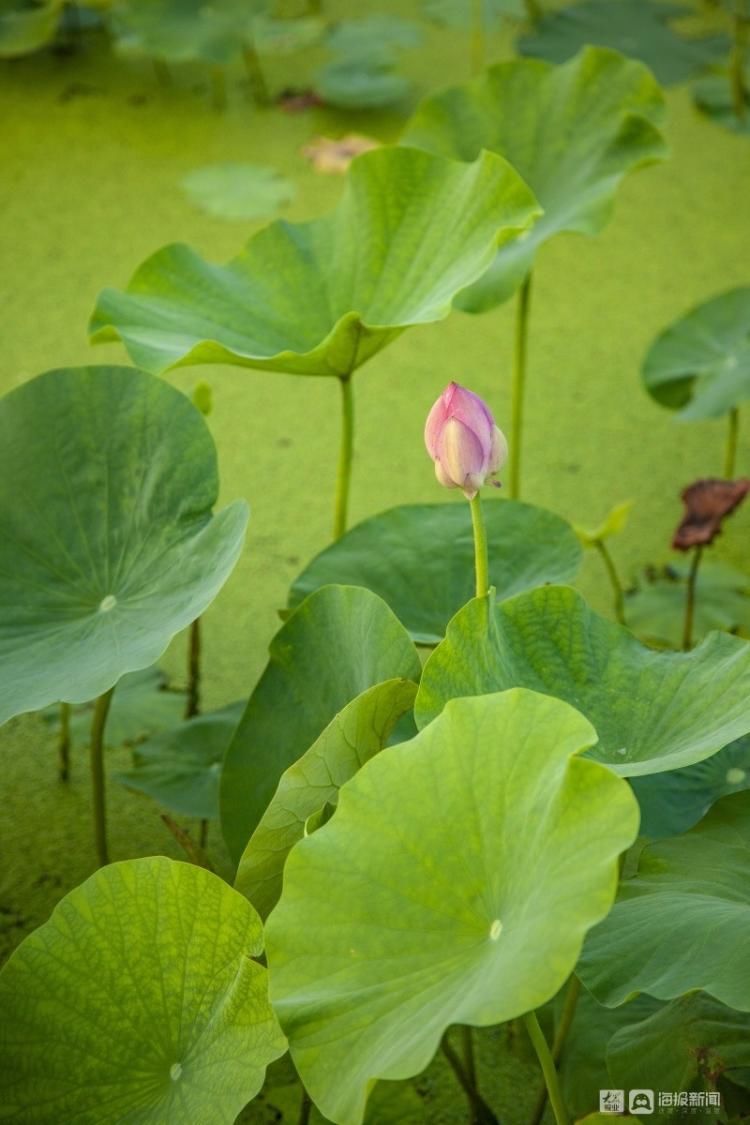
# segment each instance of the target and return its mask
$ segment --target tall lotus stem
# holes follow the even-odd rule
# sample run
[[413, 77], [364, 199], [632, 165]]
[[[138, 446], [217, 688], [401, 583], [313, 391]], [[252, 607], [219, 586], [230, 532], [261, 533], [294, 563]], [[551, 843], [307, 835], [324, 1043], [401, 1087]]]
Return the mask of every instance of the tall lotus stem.
[[497, 1117], [478, 1091], [460, 1057], [452, 1045], [447, 1032], [440, 1043], [443, 1052], [466, 1095], [470, 1108], [472, 1125], [499, 1125]]
[[687, 583], [682, 647], [684, 651], [688, 651], [692, 648], [697, 576], [703, 550], [701, 546], [694, 547]]
[[334, 539], [340, 538], [347, 529], [349, 497], [353, 447], [354, 413], [353, 391], [351, 381], [351, 374], [339, 377], [342, 399], [342, 411], [341, 434], [337, 478], [333, 534]]
[[536, 1013], [532, 1011], [523, 1017], [525, 1026], [538, 1057], [543, 1074], [549, 1099], [557, 1125], [569, 1125], [568, 1117], [564, 1102], [554, 1061], [545, 1037], [540, 1027]]
[[90, 752], [93, 800], [94, 832], [98, 860], [100, 867], [109, 863], [107, 840], [106, 809], [106, 792], [104, 762], [104, 739], [107, 719], [114, 691], [114, 687], [104, 693], [96, 700], [92, 722]]
[[471, 13], [471, 73], [475, 76], [481, 73], [485, 66], [486, 57], [484, 0], [472, 0]]
[[744, 74], [746, 30], [747, 17], [746, 0], [735, 0], [735, 4], [733, 16], [733, 43], [730, 56], [729, 73], [733, 109], [738, 121], [744, 122], [747, 114], [748, 91], [746, 87]]
[[739, 408], [735, 407], [730, 410], [728, 417], [728, 427], [725, 447], [724, 466], [723, 475], [725, 479], [730, 480], [734, 477], [736, 468], [736, 461], [739, 431]]
[[243, 58], [251, 94], [256, 104], [260, 106], [268, 106], [271, 102], [271, 97], [262, 67], [254, 44], [248, 42], [243, 49]]
[[[573, 974], [570, 979], [559, 1021], [556, 1028], [551, 1051], [553, 1063], [557, 1066], [562, 1054], [562, 1050], [574, 1018], [581, 987], [579, 978]], [[546, 1108], [548, 1097], [547, 1086], [543, 1085], [539, 1093], [533, 1114], [529, 1125], [539, 1125], [543, 1117]]]
[[71, 707], [68, 702], [60, 702], [60, 730], [58, 750], [58, 773], [60, 782], [68, 782], [70, 774], [70, 763], [71, 731], [70, 727]]
[[200, 617], [194, 620], [190, 627], [188, 646], [188, 680], [185, 713], [185, 720], [197, 716], [200, 712], [201, 649], [201, 622]]
[[615, 617], [619, 624], [625, 625], [624, 598], [624, 589], [612, 556], [604, 541], [598, 539], [594, 541], [594, 546], [602, 559], [613, 591], [614, 599], [614, 609]]
[[524, 402], [527, 362], [528, 324], [531, 288], [531, 274], [528, 274], [518, 293], [516, 313], [514, 354], [511, 396], [511, 424], [509, 478], [509, 491], [512, 499], [520, 499], [521, 459]]

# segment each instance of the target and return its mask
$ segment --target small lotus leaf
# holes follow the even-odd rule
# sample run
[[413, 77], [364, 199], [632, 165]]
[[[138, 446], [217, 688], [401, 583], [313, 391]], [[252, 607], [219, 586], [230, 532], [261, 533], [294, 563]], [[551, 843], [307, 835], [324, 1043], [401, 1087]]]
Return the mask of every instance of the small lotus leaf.
[[606, 539], [619, 535], [624, 529], [627, 524], [634, 501], [627, 500], [612, 507], [600, 524], [595, 527], [585, 527], [575, 524], [575, 530], [582, 544], [587, 547], [592, 547]]
[[286, 857], [294, 844], [329, 819], [340, 788], [368, 760], [385, 746], [399, 718], [413, 706], [417, 685], [410, 680], [394, 679], [370, 688], [355, 698], [340, 711], [306, 752], [286, 770], [270, 803], [249, 841], [241, 858], [234, 886], [250, 900], [264, 919], [278, 900]]
[[[333, 582], [362, 585], [374, 591], [388, 603], [418, 644], [435, 644], [443, 637], [448, 621], [472, 596], [474, 588], [474, 546], [471, 517], [466, 504], [401, 505], [360, 523], [316, 557], [293, 583], [288, 602], [292, 608], [317, 587]], [[561, 517], [536, 506], [509, 500], [483, 502], [489, 549], [490, 578], [501, 599], [546, 583], [563, 583], [574, 579], [581, 563], [581, 549], [571, 528]]]
[[202, 209], [221, 218], [236, 220], [249, 220], [266, 218], [290, 203], [294, 195], [294, 185], [274, 168], [254, 164], [230, 163], [210, 165], [195, 169], [184, 178], [182, 186], [188, 196]]
[[55, 370], [23, 384], [0, 400], [0, 722], [59, 700], [85, 703], [112, 687], [125, 673], [151, 666], [163, 652], [170, 639], [204, 611], [224, 584], [242, 548], [248, 507], [240, 500], [213, 516], [218, 489], [216, 450], [204, 419], [186, 397], [163, 381], [133, 369], [110, 366]]
[[617, 50], [641, 61], [651, 68], [660, 82], [667, 85], [684, 82], [716, 60], [724, 58], [729, 48], [729, 39], [723, 35], [682, 36], [673, 27], [674, 20], [694, 14], [688, 6], [657, 0], [584, 0], [556, 10], [545, 12], [532, 31], [518, 40], [518, 49], [522, 54], [542, 58], [554, 63], [563, 63], [588, 43]]
[[200, 868], [159, 856], [106, 866], [64, 898], [47, 922], [20, 945], [0, 973], [0, 1075], [4, 1097], [0, 1116], [33, 1125], [92, 1121], [105, 1125], [129, 1121], [150, 1125], [230, 1125], [261, 1086], [266, 1066], [285, 1051], [285, 1041], [267, 998], [267, 971], [253, 959], [262, 952], [262, 927], [249, 902], [216, 876]]
[[336, 716], [352, 700], [371, 687], [393, 677], [418, 681], [421, 669], [417, 652], [404, 628], [381, 598], [362, 588], [331, 585], [314, 592], [291, 615], [271, 643], [269, 662], [250, 699], [227, 753], [222, 774], [220, 800], [222, 829], [230, 853], [237, 862], [270, 802], [283, 773], [307, 751]]
[[330, 215], [301, 225], [277, 221], [253, 236], [242, 255], [226, 267], [211, 266], [185, 245], [162, 248], [139, 268], [125, 293], [106, 289], [100, 296], [91, 324], [94, 340], [121, 338], [131, 355], [147, 368], [159, 372], [177, 365], [222, 362], [299, 374], [347, 375], [410, 326], [447, 317], [455, 294], [486, 270], [500, 241], [526, 226], [538, 212], [531, 193], [508, 163], [487, 152], [469, 166], [407, 149], [383, 148], [364, 155], [353, 163], [340, 204]]
[[640, 63], [629, 60], [612, 51], [590, 47], [559, 68], [537, 60], [516, 60], [497, 64], [472, 81], [432, 95], [423, 102], [408, 125], [402, 143], [464, 160], [473, 160], [483, 148], [500, 154], [510, 161], [537, 196], [545, 214], [532, 228], [501, 247], [490, 269], [455, 302], [467, 312], [481, 312], [509, 298], [530, 271], [537, 250], [544, 242], [563, 230], [595, 235], [606, 225], [613, 207], [615, 190], [628, 171], [665, 156], [665, 144], [657, 128], [663, 116], [663, 96], [652, 74]]
[[680, 419], [689, 420], [719, 417], [750, 398], [750, 287], [739, 287], [697, 306], [660, 334], [649, 350], [643, 363], [642, 378], [648, 393], [662, 405], [677, 411]]
[[162, 806], [179, 815], [207, 819], [217, 818], [219, 814], [219, 785], [223, 758], [244, 709], [244, 703], [235, 703], [219, 710], [198, 716], [155, 736], [134, 750], [132, 769], [114, 774], [116, 779], [131, 789], [149, 795]]
[[414, 712], [420, 729], [433, 720], [450, 698], [494, 692], [520, 686], [554, 695], [577, 707], [593, 724], [600, 740], [591, 755], [624, 777], [657, 773], [702, 761], [750, 730], [750, 644], [731, 636], [712, 634], [690, 653], [658, 652], [645, 647], [627, 630], [594, 613], [579, 594], [568, 587], [542, 587], [495, 605], [487, 598], [472, 599], [450, 622], [445, 639], [435, 650], [425, 666]]
[[210, 5], [203, 0], [117, 0], [110, 12], [110, 25], [116, 48], [122, 54], [143, 55], [170, 63], [180, 63], [198, 60], [215, 65], [226, 65], [239, 57], [245, 44], [252, 36], [253, 19], [269, 6], [264, 0], [211, 0]]
[[640, 991], [661, 1000], [671, 1000], [698, 989], [739, 1011], [750, 1012], [750, 974], [748, 970], [747, 935], [750, 929], [750, 791], [722, 798], [696, 827], [679, 837], [652, 843], [641, 854], [637, 876], [623, 882], [616, 904], [605, 921], [591, 933], [577, 970], [585, 986], [603, 1003], [614, 1007]]
[[323, 1113], [338, 1125], [359, 1125], [370, 1085], [375, 1078], [403, 1079], [425, 1068], [447, 1027], [455, 1022], [484, 1026], [515, 1018], [552, 998], [573, 969], [586, 931], [606, 914], [616, 890], [618, 854], [636, 838], [638, 817], [635, 802], [626, 784], [607, 769], [578, 755], [596, 739], [586, 719], [561, 701], [522, 690], [452, 702], [438, 720], [410, 742], [386, 750], [369, 761], [340, 791], [338, 808], [330, 822], [296, 845], [287, 859], [282, 897], [266, 923], [273, 1005], [289, 1037], [293, 1059], [310, 1094]]

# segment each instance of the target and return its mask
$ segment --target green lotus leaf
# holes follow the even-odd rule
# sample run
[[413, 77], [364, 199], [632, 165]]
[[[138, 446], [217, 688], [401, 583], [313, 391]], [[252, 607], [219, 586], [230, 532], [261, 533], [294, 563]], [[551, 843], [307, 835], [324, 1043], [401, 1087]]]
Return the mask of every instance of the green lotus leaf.
[[686, 81], [715, 60], [724, 58], [731, 44], [725, 35], [680, 36], [673, 28], [672, 23], [681, 17], [693, 15], [693, 10], [686, 6], [658, 0], [585, 0], [554, 11], [547, 11], [537, 23], [533, 31], [519, 39], [517, 46], [521, 54], [543, 58], [554, 63], [563, 63], [589, 43], [611, 48], [638, 59], [648, 65], [662, 84], [671, 85]]
[[637, 807], [628, 786], [602, 765], [578, 757], [597, 737], [587, 720], [563, 702], [522, 690], [474, 699], [454, 700], [436, 722], [410, 742], [390, 748], [369, 761], [340, 791], [338, 808], [330, 822], [295, 846], [287, 859], [282, 895], [266, 926], [273, 1005], [288, 1035], [296, 1067], [319, 1110], [340, 1125], [361, 1123], [368, 1089], [375, 1078], [404, 1079], [424, 1069], [448, 1026], [454, 1022], [483, 1026], [515, 1018], [552, 998], [573, 969], [586, 931], [608, 912], [617, 883], [617, 857], [637, 834]]
[[[474, 547], [471, 518], [467, 504], [402, 505], [361, 522], [315, 558], [292, 584], [288, 604], [293, 607], [312, 591], [328, 583], [360, 584], [374, 591], [387, 602], [418, 644], [435, 644], [443, 637], [448, 621], [474, 594]], [[574, 580], [581, 562], [582, 550], [569, 524], [545, 509], [517, 501], [503, 500], [483, 503], [489, 546], [490, 578], [501, 599], [546, 583], [562, 583]]]
[[448, 315], [454, 295], [486, 270], [499, 243], [529, 224], [538, 211], [532, 195], [509, 164], [487, 152], [470, 166], [411, 150], [384, 147], [359, 157], [352, 165], [339, 206], [329, 215], [302, 225], [277, 221], [251, 238], [243, 254], [226, 267], [210, 266], [187, 246], [164, 247], [139, 268], [125, 293], [106, 289], [100, 296], [91, 324], [94, 340], [121, 338], [132, 356], [154, 372], [185, 364], [223, 362], [300, 374], [335, 375], [348, 374], [411, 325], [439, 320]]
[[204, 419], [185, 396], [161, 380], [127, 367], [88, 367], [53, 371], [25, 383], [0, 400], [0, 722], [24, 711], [37, 710], [57, 700], [86, 703], [113, 686], [126, 673], [148, 667], [158, 659], [172, 637], [204, 611], [224, 584], [242, 548], [248, 507], [240, 500], [212, 516], [218, 490], [216, 451]]
[[678, 417], [687, 420], [719, 417], [750, 398], [750, 287], [739, 287], [697, 306], [664, 331], [651, 346], [643, 364], [642, 379], [650, 395], [662, 405], [678, 411]]
[[433, 652], [425, 666], [414, 712], [420, 729], [436, 717], [449, 699], [522, 687], [560, 697], [579, 709], [593, 724], [600, 739], [590, 755], [624, 777], [657, 773], [702, 761], [750, 730], [750, 644], [730, 636], [714, 633], [690, 653], [658, 652], [641, 645], [627, 630], [594, 613], [579, 594], [568, 587], [542, 587], [494, 606], [487, 597], [471, 600], [450, 622], [445, 639]]
[[[452, 28], [470, 29], [474, 27], [476, 18], [477, 6], [472, 0], [423, 0], [422, 7], [425, 18], [436, 24]], [[524, 18], [526, 14], [526, 6], [523, 0], [484, 0], [481, 4], [481, 16], [485, 32], [495, 30], [508, 17], [517, 19]]]
[[244, 703], [235, 703], [216, 711], [198, 716], [152, 738], [134, 750], [132, 769], [114, 774], [115, 779], [133, 790], [148, 795], [164, 807], [180, 815], [206, 819], [218, 818], [219, 812], [219, 785], [223, 758], [244, 709]]
[[672, 836], [684, 833], [699, 821], [716, 801], [727, 795], [750, 788], [750, 736], [746, 736], [731, 743], [712, 757], [684, 769], [632, 779], [632, 785], [641, 808], [641, 834], [655, 838]]
[[379, 60], [385, 50], [391, 59], [397, 51], [418, 47], [425, 37], [419, 23], [393, 15], [372, 14], [361, 18], [341, 21], [333, 25], [326, 39], [327, 46], [336, 53], [348, 59], [366, 62], [372, 59]]
[[[613, 1035], [607, 1047], [607, 1063], [611, 1083], [629, 1088], [644, 1087], [663, 1091], [715, 1090], [717, 1081], [724, 1073], [730, 1080], [734, 1069], [750, 1066], [750, 1013], [735, 1011], [704, 993], [692, 993], [675, 1000], [644, 1020], [624, 1026]], [[661, 1113], [657, 1110], [651, 1121], [674, 1122], [675, 1115], [670, 1106]], [[716, 1121], [719, 1112], [715, 1109], [702, 1115], [704, 1121]]]
[[352, 700], [371, 687], [393, 677], [418, 681], [421, 670], [417, 652], [407, 633], [386, 604], [374, 594], [360, 587], [326, 586], [308, 597], [290, 616], [271, 643], [269, 662], [255, 689], [226, 754], [222, 775], [220, 801], [222, 829], [231, 856], [238, 861], [270, 802], [284, 771], [306, 753], [332, 720]]
[[746, 134], [750, 133], [750, 66], [745, 64], [743, 77], [744, 91], [744, 113], [738, 115], [732, 81], [728, 71], [712, 74], [693, 83], [692, 90], [694, 103], [699, 110], [718, 124], [735, 133]]
[[[170, 688], [167, 675], [156, 666], [126, 675], [120, 680], [109, 711], [104, 735], [106, 748], [110, 748], [136, 744], [151, 735], [178, 725], [185, 712], [186, 692]], [[70, 732], [73, 745], [88, 746], [94, 709], [94, 701], [71, 709]], [[60, 705], [56, 704], [42, 711], [43, 718], [52, 725], [60, 726]]]
[[383, 61], [379, 63], [371, 62], [366, 65], [358, 61], [340, 60], [321, 68], [316, 74], [314, 80], [314, 91], [324, 103], [342, 109], [372, 109], [393, 105], [405, 99], [411, 91], [411, 81], [394, 71], [391, 64]]
[[663, 96], [654, 78], [644, 66], [608, 50], [591, 47], [559, 68], [537, 60], [513, 60], [490, 67], [481, 77], [428, 97], [418, 108], [401, 142], [463, 160], [472, 160], [485, 148], [506, 157], [535, 193], [545, 213], [534, 226], [500, 248], [490, 269], [455, 302], [467, 312], [481, 312], [509, 298], [531, 270], [536, 252], [545, 241], [564, 230], [594, 235], [604, 227], [612, 212], [615, 190], [628, 171], [666, 156], [665, 144], [657, 127], [663, 116]]
[[266, 218], [291, 202], [295, 191], [293, 184], [273, 168], [248, 163], [211, 164], [194, 170], [183, 179], [182, 187], [195, 204], [208, 213], [225, 219], [248, 220]]
[[284, 772], [272, 799], [244, 850], [235, 879], [235, 887], [249, 899], [264, 919], [278, 900], [286, 857], [295, 843], [309, 833], [313, 825], [310, 820], [325, 808], [325, 813], [314, 826], [319, 827], [330, 818], [330, 806], [336, 802], [339, 789], [372, 757], [386, 745], [399, 718], [412, 708], [417, 686], [411, 680], [393, 679], [368, 689], [351, 701], [336, 715], [309, 749]]
[[264, 12], [269, 5], [263, 0], [213, 0], [209, 5], [203, 0], [116, 0], [110, 12], [110, 26], [116, 49], [122, 54], [143, 55], [170, 63], [179, 63], [199, 60], [216, 65], [225, 65], [240, 57], [243, 47], [252, 36], [253, 19]]
[[278, 18], [268, 15], [260, 15], [253, 20], [252, 29], [253, 44], [259, 55], [287, 56], [312, 47], [320, 41], [325, 29], [324, 21], [318, 17]]
[[95, 1121], [103, 1125], [130, 1121], [143, 1125], [232, 1124], [243, 1107], [260, 1090], [266, 1066], [285, 1051], [285, 1041], [267, 998], [267, 971], [253, 959], [262, 952], [262, 927], [249, 902], [216, 876], [200, 868], [159, 856], [107, 865], [60, 901], [49, 921], [24, 940], [0, 973], [0, 1074], [3, 1092], [2, 1117], [33, 1125]]
[[[627, 593], [625, 601], [626, 620], [631, 630], [648, 643], [675, 648], [681, 648], [690, 564], [682, 559], [678, 559], [661, 568], [648, 570], [635, 588]], [[750, 577], [727, 564], [706, 560], [699, 570], [696, 581], [693, 630], [694, 638], [701, 639], [712, 630], [724, 630], [746, 635], [750, 634]]]
[[63, 5], [62, 0], [45, 0], [39, 4], [29, 0], [0, 0], [0, 59], [14, 58], [36, 51], [54, 39], [60, 19]]
[[672, 1000], [690, 991], [700, 990], [739, 1011], [750, 1012], [750, 977], [746, 937], [750, 923], [750, 792], [742, 792], [719, 800], [700, 823], [684, 835], [648, 845], [641, 854], [637, 876], [623, 882], [618, 899], [608, 918], [593, 931], [584, 949], [578, 971], [583, 983], [603, 1003], [614, 1007], [640, 991], [661, 1000]]

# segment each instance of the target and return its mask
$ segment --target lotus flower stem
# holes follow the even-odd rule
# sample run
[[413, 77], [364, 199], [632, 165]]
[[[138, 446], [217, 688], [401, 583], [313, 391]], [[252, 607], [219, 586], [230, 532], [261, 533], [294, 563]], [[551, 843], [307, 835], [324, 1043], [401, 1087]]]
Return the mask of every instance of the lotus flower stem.
[[682, 647], [684, 652], [690, 651], [693, 643], [693, 630], [697, 575], [703, 551], [703, 546], [696, 546], [693, 551], [693, 555], [687, 581], [686, 597]]
[[511, 399], [511, 425], [509, 471], [509, 492], [512, 499], [520, 499], [521, 451], [525, 386], [527, 359], [528, 326], [531, 286], [531, 274], [528, 274], [518, 293], [516, 314], [514, 360]]
[[114, 691], [113, 687], [96, 699], [92, 723], [90, 751], [93, 796], [94, 830], [96, 847], [99, 866], [103, 866], [109, 863], [107, 841], [105, 772], [104, 767], [104, 739], [107, 719]]
[[271, 102], [271, 97], [254, 43], [248, 42], [243, 51], [243, 58], [248, 79], [251, 95], [256, 104], [260, 106], [268, 106]]
[[729, 70], [732, 104], [735, 115], [739, 121], [743, 122], [747, 114], [748, 91], [745, 84], [744, 71], [747, 13], [746, 0], [735, 0], [733, 19], [733, 43], [730, 55]]
[[339, 378], [342, 395], [342, 424], [337, 479], [333, 533], [333, 539], [339, 539], [347, 529], [349, 495], [353, 446], [354, 410], [353, 393], [350, 374]]
[[622, 625], [626, 625], [624, 607], [624, 589], [612, 557], [604, 541], [598, 538], [594, 542], [594, 546], [602, 559], [612, 587], [614, 596], [614, 611], [617, 622]]
[[[581, 987], [579, 978], [573, 974], [570, 979], [559, 1021], [556, 1028], [551, 1053], [554, 1064], [557, 1065], [562, 1054], [562, 1050], [574, 1018]], [[533, 1115], [529, 1125], [539, 1125], [545, 1112], [548, 1097], [546, 1085], [543, 1085], [539, 1092]]]
[[486, 529], [480, 495], [478, 491], [470, 503], [474, 537], [475, 555], [476, 597], [484, 597], [489, 592], [488, 551]]
[[190, 627], [188, 649], [188, 678], [186, 704], [184, 718], [189, 719], [195, 717], [200, 713], [201, 648], [201, 622], [200, 617], [194, 620]]
[[728, 428], [725, 447], [724, 466], [723, 476], [727, 480], [732, 480], [735, 474], [739, 429], [739, 408], [735, 407], [730, 410], [728, 417]]
[[472, 24], [471, 31], [471, 72], [474, 77], [484, 70], [486, 59], [485, 25], [484, 0], [472, 0], [471, 15]]
[[536, 1013], [532, 1011], [523, 1017], [525, 1026], [538, 1057], [543, 1074], [547, 1091], [557, 1125], [569, 1125], [567, 1113], [563, 1099], [554, 1060], [537, 1018]]
[[466, 1094], [470, 1105], [472, 1125], [499, 1125], [498, 1118], [476, 1089], [476, 1084], [472, 1082], [458, 1054], [450, 1042], [447, 1032], [442, 1038], [441, 1045], [444, 1054]]
[[71, 708], [68, 702], [60, 702], [60, 729], [58, 753], [58, 774], [60, 782], [68, 782], [70, 774], [70, 761], [71, 733], [70, 726]]

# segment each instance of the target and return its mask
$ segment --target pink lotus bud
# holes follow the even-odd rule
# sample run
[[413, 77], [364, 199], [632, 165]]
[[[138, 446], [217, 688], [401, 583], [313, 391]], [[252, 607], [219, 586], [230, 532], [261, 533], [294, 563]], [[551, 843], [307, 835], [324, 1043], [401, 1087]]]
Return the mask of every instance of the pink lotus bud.
[[434, 461], [437, 480], [447, 488], [461, 487], [467, 498], [473, 499], [479, 489], [506, 461], [508, 450], [506, 439], [495, 423], [492, 413], [480, 397], [452, 381], [431, 409], [425, 425], [425, 443], [429, 454]]

